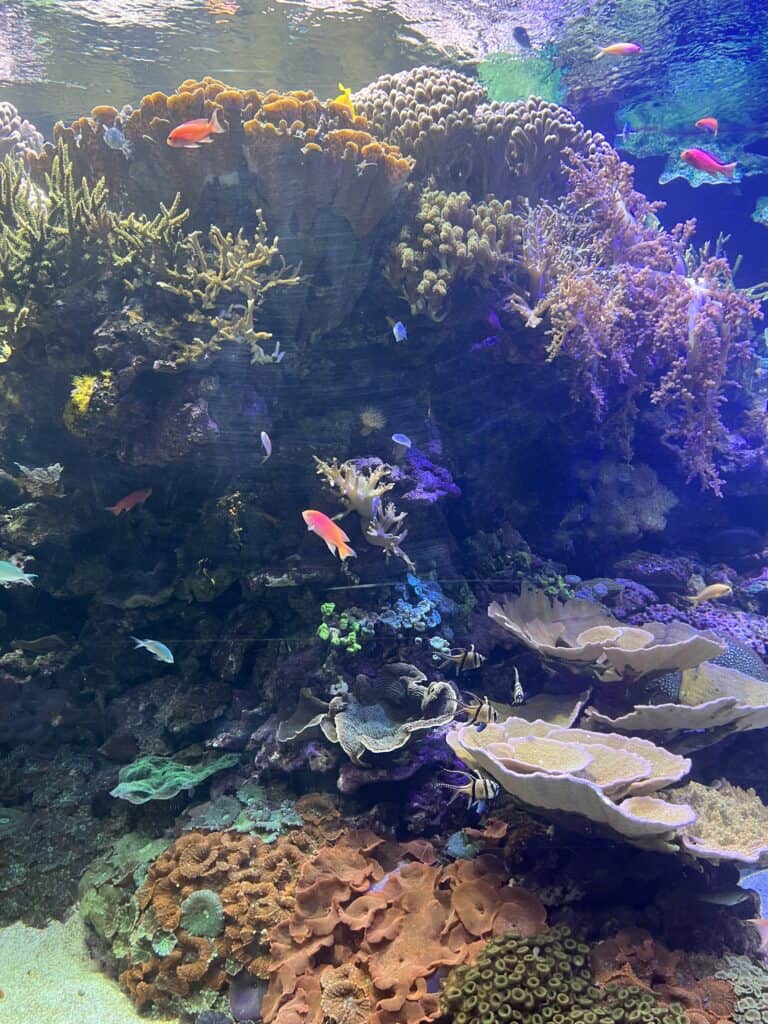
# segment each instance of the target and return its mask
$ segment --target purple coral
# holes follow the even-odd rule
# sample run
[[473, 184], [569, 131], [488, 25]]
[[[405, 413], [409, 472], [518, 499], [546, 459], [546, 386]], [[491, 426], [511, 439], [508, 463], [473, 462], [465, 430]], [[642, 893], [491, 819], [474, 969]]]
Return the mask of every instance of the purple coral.
[[447, 469], [434, 463], [424, 451], [412, 446], [407, 455], [400, 479], [413, 485], [411, 489], [402, 495], [402, 500], [417, 504], [430, 505], [447, 496], [459, 497], [461, 492]]

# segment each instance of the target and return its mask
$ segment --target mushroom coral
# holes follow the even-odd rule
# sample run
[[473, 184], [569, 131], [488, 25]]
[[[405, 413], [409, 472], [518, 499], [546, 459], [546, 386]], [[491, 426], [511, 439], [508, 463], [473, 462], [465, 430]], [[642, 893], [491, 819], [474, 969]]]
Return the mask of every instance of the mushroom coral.
[[296, 880], [304, 863], [329, 836], [338, 834], [338, 815], [327, 800], [309, 795], [296, 803], [300, 813], [304, 810], [304, 827], [267, 844], [255, 837], [228, 831], [186, 832], [151, 863], [136, 897], [139, 912], [130, 937], [130, 962], [119, 978], [139, 1009], [150, 1007], [184, 1013], [196, 1006], [210, 1006], [228, 987], [230, 978], [242, 971], [264, 979], [268, 953], [266, 931], [292, 910]]
[[350, 1001], [346, 1005], [347, 1019], [372, 1024], [417, 1024], [439, 1017], [439, 1003], [433, 980], [442, 970], [470, 960], [485, 937], [512, 931], [520, 935], [536, 935], [546, 926], [545, 911], [539, 900], [523, 889], [509, 886], [502, 860], [493, 854], [483, 854], [471, 861], [459, 861], [443, 867], [435, 864], [433, 848], [424, 839], [402, 844], [386, 841], [369, 832], [352, 832], [319, 850], [304, 866], [296, 890], [293, 914], [270, 931], [272, 979], [262, 1008], [266, 1024], [322, 1024], [327, 1017], [329, 992], [342, 987]]
[[488, 615], [518, 641], [534, 651], [543, 659], [579, 675], [588, 675], [601, 682], [632, 681], [669, 670], [690, 668], [723, 653], [724, 647], [710, 636], [696, 632], [684, 622], [644, 623], [639, 626], [628, 626], [615, 619], [598, 604], [584, 599], [550, 600], [546, 593], [524, 583], [520, 597], [508, 597], [489, 606]]

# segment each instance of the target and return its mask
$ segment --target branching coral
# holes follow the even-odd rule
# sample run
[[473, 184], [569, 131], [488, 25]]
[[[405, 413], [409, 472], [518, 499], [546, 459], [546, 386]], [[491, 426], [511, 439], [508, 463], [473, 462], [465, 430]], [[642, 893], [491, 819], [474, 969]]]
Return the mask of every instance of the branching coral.
[[643, 399], [664, 411], [663, 441], [678, 453], [689, 475], [719, 493], [722, 480], [717, 466], [728, 463], [728, 433], [721, 417], [724, 384], [745, 374], [750, 360], [749, 334], [759, 306], [734, 287], [730, 267], [721, 255], [694, 254], [687, 249], [694, 226], [692, 221], [665, 232], [654, 217], [658, 207], [633, 190], [631, 170], [611, 150], [585, 157], [571, 154], [570, 188], [559, 203], [528, 206], [523, 221], [518, 281], [507, 303], [531, 329], [544, 322], [548, 336], [547, 359], [569, 358], [575, 399], [589, 398], [597, 415], [622, 415], [625, 446], [629, 445], [639, 402]]
[[485, 288], [495, 279], [503, 279], [516, 257], [516, 238], [520, 230], [520, 219], [513, 214], [511, 202], [502, 203], [495, 199], [473, 204], [468, 193], [448, 193], [426, 189], [420, 195], [414, 224], [403, 227], [399, 242], [394, 246], [385, 269], [388, 282], [409, 302], [412, 314], [423, 314], [438, 322], [444, 320], [449, 311], [449, 294], [457, 281], [466, 280]]
[[[484, 937], [511, 931], [519, 935], [535, 935], [545, 926], [545, 910], [536, 897], [518, 887], [510, 887], [501, 861], [490, 853], [442, 868], [433, 864], [435, 851], [423, 839], [407, 844], [388, 843], [369, 832], [351, 833], [320, 851], [305, 865], [298, 883], [293, 914], [271, 931], [272, 977], [263, 1010], [266, 1024], [322, 1024], [327, 1012], [329, 990], [341, 984], [352, 1003], [347, 1005], [350, 1020], [378, 1024], [399, 1024], [434, 1019], [440, 1011], [434, 983], [444, 969], [470, 960]], [[342, 969], [349, 963], [356, 968], [351, 977]]]
[[380, 503], [375, 510], [375, 515], [368, 523], [364, 531], [365, 540], [370, 544], [382, 548], [387, 559], [394, 555], [402, 560], [410, 573], [415, 572], [415, 565], [409, 557], [403, 550], [401, 546], [408, 533], [407, 529], [400, 530], [401, 523], [408, 516], [406, 512], [397, 513], [395, 506], [392, 502], [388, 502], [385, 506]]

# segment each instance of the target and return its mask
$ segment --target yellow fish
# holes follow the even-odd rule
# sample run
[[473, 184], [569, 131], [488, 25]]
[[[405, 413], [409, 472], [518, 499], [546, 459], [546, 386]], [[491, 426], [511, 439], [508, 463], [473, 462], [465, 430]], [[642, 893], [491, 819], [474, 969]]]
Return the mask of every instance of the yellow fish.
[[344, 105], [351, 113], [352, 117], [356, 117], [356, 111], [351, 98], [352, 92], [351, 88], [345, 86], [339, 82], [338, 86], [340, 93], [334, 100], [333, 102]]
[[686, 597], [687, 601], [695, 606], [703, 602], [717, 599], [732, 596], [733, 592], [731, 584], [715, 583], [707, 586], [694, 596]]

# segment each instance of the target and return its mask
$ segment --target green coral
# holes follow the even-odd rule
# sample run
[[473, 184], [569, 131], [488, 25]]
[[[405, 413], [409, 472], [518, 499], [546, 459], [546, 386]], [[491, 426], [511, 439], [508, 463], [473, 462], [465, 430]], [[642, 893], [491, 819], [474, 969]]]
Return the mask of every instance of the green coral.
[[446, 1024], [599, 1024], [685, 1024], [687, 1017], [681, 1005], [661, 1005], [650, 992], [637, 986], [621, 987], [609, 984], [603, 991], [594, 985], [589, 965], [590, 947], [575, 940], [568, 928], [559, 926], [532, 938], [523, 938], [510, 932], [487, 943], [475, 964], [456, 967], [445, 980], [441, 994], [441, 1008]]
[[272, 843], [282, 834], [292, 828], [303, 826], [303, 819], [291, 801], [285, 800], [277, 804], [269, 802], [265, 789], [256, 783], [248, 783], [238, 789], [235, 796], [223, 794], [208, 802], [190, 809], [187, 813], [188, 821], [184, 830], [216, 831], [226, 829], [255, 836], [266, 843]]
[[214, 938], [222, 933], [224, 926], [224, 911], [218, 894], [212, 890], [202, 889], [190, 894], [181, 904], [181, 927], [190, 934], [197, 937]]
[[724, 958], [724, 966], [716, 972], [715, 977], [730, 982], [738, 999], [731, 1017], [736, 1024], [763, 1024], [765, 1017], [765, 1008], [768, 1004], [768, 974], [764, 967], [754, 963], [745, 956], [729, 955]]
[[114, 797], [126, 800], [134, 804], [141, 804], [153, 800], [169, 800], [183, 790], [190, 790], [212, 775], [237, 763], [239, 757], [234, 754], [225, 754], [206, 763], [195, 765], [185, 765], [168, 758], [151, 755], [143, 756], [121, 769], [118, 774], [118, 785], [109, 792]]
[[336, 605], [332, 602], [326, 602], [321, 605], [320, 609], [323, 620], [316, 630], [316, 635], [322, 640], [337, 648], [341, 648], [349, 654], [359, 653], [362, 649], [360, 640], [363, 635], [372, 633], [373, 629], [369, 620], [364, 616], [358, 615], [359, 609], [350, 609], [336, 613]]

